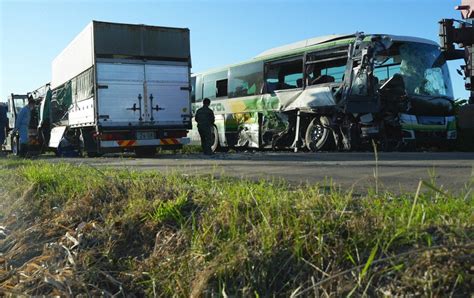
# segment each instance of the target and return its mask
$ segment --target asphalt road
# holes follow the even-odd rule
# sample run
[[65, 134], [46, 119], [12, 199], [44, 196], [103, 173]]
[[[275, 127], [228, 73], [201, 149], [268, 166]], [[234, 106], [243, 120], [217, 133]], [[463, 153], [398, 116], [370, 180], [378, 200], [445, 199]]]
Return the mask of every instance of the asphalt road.
[[363, 192], [370, 188], [375, 188], [374, 171], [378, 169], [378, 183], [379, 189], [395, 192], [415, 191], [420, 180], [430, 181], [435, 180], [437, 186], [456, 192], [474, 186], [474, 153], [447, 152], [443, 153], [427, 152], [405, 153], [406, 152], [379, 153], [377, 164], [374, 154], [369, 152], [331, 153], [255, 152], [257, 153], [218, 153], [210, 159], [200, 154], [167, 154], [159, 155], [154, 158], [136, 158], [132, 155], [114, 155], [98, 158], [56, 158], [45, 156], [39, 158], [52, 162], [64, 161], [79, 164], [85, 164], [95, 167], [111, 167], [166, 172], [177, 172], [189, 175], [213, 174], [219, 176], [223, 175], [246, 179], [283, 179], [293, 184], [310, 183], [317, 183], [323, 186], [333, 183], [346, 189], [351, 187], [357, 192]]

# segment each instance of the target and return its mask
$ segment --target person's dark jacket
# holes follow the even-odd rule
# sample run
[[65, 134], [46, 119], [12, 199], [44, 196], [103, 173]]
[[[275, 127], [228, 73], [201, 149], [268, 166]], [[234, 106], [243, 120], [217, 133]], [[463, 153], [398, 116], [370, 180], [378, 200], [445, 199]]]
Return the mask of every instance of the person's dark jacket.
[[2, 125], [6, 125], [7, 121], [8, 123], [7, 112], [7, 106], [0, 104], [0, 126]]
[[196, 114], [195, 115], [195, 119], [198, 125], [199, 126], [206, 127], [210, 127], [215, 124], [214, 123], [215, 119], [213, 111], [207, 106], [205, 104], [204, 106], [197, 110]]

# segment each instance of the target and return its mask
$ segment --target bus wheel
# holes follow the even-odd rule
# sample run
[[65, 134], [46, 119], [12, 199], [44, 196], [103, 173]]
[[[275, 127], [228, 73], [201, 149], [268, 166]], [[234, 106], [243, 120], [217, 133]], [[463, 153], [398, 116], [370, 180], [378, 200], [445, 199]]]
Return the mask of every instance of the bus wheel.
[[213, 126], [212, 137], [212, 144], [211, 148], [212, 152], [216, 152], [217, 151], [219, 147], [219, 143], [218, 130], [216, 126]]
[[306, 146], [309, 150], [314, 152], [329, 148], [332, 142], [334, 143], [332, 131], [328, 127], [330, 123], [328, 117], [321, 116], [321, 117], [313, 119], [308, 126], [306, 132], [305, 136], [305, 140]]

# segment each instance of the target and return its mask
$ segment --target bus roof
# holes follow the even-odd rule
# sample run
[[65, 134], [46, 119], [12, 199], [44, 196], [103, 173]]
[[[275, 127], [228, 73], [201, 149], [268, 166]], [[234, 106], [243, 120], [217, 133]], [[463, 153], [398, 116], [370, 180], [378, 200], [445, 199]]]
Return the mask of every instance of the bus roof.
[[327, 42], [341, 39], [354, 37], [353, 33], [352, 35], [330, 35], [312, 38], [285, 45], [273, 48], [265, 51], [254, 57], [257, 58], [271, 56], [300, 49], [302, 49]]
[[[332, 42], [335, 43], [349, 43], [355, 38], [356, 34], [347, 34], [345, 35], [330, 35], [312, 38], [281, 46], [267, 50], [248, 60], [242, 61], [239, 63], [231, 64], [220, 67], [207, 70], [194, 74], [204, 74], [222, 71], [230, 67], [248, 63], [255, 61], [259, 61], [278, 57], [282, 56], [286, 56], [303, 52], [309, 49], [323, 44]], [[389, 37], [396, 42], [413, 42], [429, 44], [439, 46], [436, 42], [427, 39], [408, 36], [403, 36], [384, 34], [365, 34], [365, 36], [385, 36]]]
[[[269, 56], [273, 56], [279, 54], [285, 54], [292, 51], [301, 50], [317, 45], [332, 41], [335, 41], [343, 39], [354, 38], [356, 34], [351, 34], [347, 35], [329, 35], [320, 37], [316, 37], [281, 46], [270, 49], [265, 51], [254, 57], [255, 58], [261, 58]], [[397, 41], [414, 42], [425, 43], [437, 45], [435, 42], [430, 40], [421, 38], [405, 36], [390, 35], [374, 34], [367, 34], [367, 36], [371, 36], [375, 35], [386, 36], [390, 37], [393, 41]]]

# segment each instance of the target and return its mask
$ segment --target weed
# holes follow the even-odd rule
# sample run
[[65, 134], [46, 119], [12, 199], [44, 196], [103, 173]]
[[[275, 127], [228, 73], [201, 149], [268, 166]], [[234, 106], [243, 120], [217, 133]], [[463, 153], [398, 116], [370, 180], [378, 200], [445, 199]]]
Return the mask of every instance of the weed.
[[422, 181], [415, 193], [395, 195], [381, 192], [377, 186], [375, 194], [356, 197], [333, 186], [323, 189], [318, 185], [292, 186], [280, 181], [264, 181], [254, 182], [223, 177], [218, 179], [211, 175], [198, 177], [138, 171], [99, 169], [62, 163], [49, 164], [41, 161], [0, 161], [0, 177], [5, 181], [0, 224], [12, 233], [0, 242], [0, 290], [6, 293], [22, 293], [28, 295], [104, 295], [215, 296], [299, 296], [308, 294], [341, 296], [386, 295], [469, 295], [473, 281], [469, 271], [472, 265], [474, 197], [469, 184], [463, 194], [452, 195], [430, 182]]
[[147, 219], [152, 221], [156, 223], [162, 223], [168, 221], [172, 221], [178, 223], [179, 225], [183, 224], [184, 217], [182, 213], [182, 208], [186, 205], [187, 201], [187, 193], [178, 195], [177, 199], [164, 202], [159, 202], [158, 206], [151, 212], [147, 214]]

